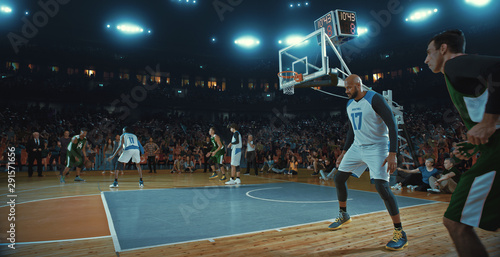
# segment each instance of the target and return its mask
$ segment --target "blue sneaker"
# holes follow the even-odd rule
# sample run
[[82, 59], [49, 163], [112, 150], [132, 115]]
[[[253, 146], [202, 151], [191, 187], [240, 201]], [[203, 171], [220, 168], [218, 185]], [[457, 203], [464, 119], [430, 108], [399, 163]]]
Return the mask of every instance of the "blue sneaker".
[[74, 181], [81, 182], [85, 182], [85, 180], [81, 178], [78, 176], [79, 177], [75, 177]]
[[142, 180], [138, 182], [140, 183], [139, 184], [140, 188], [143, 188], [144, 186], [144, 184]]
[[341, 210], [339, 213], [339, 217], [336, 218], [332, 224], [330, 224], [328, 228], [331, 230], [336, 230], [341, 228], [343, 224], [347, 224], [351, 222], [352, 221], [348, 213]]
[[408, 242], [406, 234], [402, 229], [394, 229], [393, 234], [393, 239], [387, 243], [386, 248], [386, 249], [398, 251], [399, 250], [404, 250], [402, 249], [406, 246], [408, 246]]
[[218, 178], [218, 174], [214, 172], [212, 175], [212, 176], [209, 177], [209, 179], [214, 179]]
[[60, 175], [60, 183], [65, 183], [65, 176], [64, 175]]
[[112, 188], [116, 188], [119, 187], [118, 184], [118, 182], [116, 181], [114, 181], [113, 184], [112, 184], [108, 187]]
[[320, 170], [320, 179], [327, 180], [328, 179], [325, 175], [324, 171], [322, 170]]
[[227, 179], [224, 173], [220, 179], [220, 181], [225, 181]]

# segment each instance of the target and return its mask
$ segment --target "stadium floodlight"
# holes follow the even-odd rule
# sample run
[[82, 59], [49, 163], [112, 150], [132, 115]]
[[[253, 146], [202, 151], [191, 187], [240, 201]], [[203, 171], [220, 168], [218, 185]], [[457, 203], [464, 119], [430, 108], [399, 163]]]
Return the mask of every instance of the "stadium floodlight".
[[109, 28], [112, 26], [109, 24], [108, 23], [106, 27]]
[[29, 11], [26, 11], [25, 14], [28, 15], [29, 15]]
[[293, 45], [298, 43], [302, 41], [304, 37], [300, 35], [292, 35], [288, 36], [285, 40], [286, 44], [289, 45]]
[[483, 7], [489, 4], [490, 2], [490, 0], [465, 0], [466, 3], [477, 7]]
[[293, 4], [290, 4], [291, 9], [293, 6]]
[[12, 12], [12, 8], [11, 8], [7, 6], [1, 6], [0, 9], [0, 11], [6, 13], [10, 13]]
[[144, 31], [143, 28], [140, 27], [136, 25], [130, 24], [122, 24], [117, 26], [117, 29], [122, 32], [128, 34], [134, 34], [141, 33]]
[[255, 38], [251, 36], [246, 36], [239, 38], [236, 41], [235, 39], [235, 44], [245, 48], [251, 48], [255, 47], [260, 44], [260, 41]]
[[438, 12], [438, 9], [424, 9], [426, 10], [421, 10], [413, 12], [410, 16], [405, 19], [405, 21], [417, 22], [422, 21], [428, 18], [434, 14]]
[[358, 32], [358, 36], [360, 36], [364, 34], [368, 33], [368, 28], [364, 27], [358, 27], [357, 32]]

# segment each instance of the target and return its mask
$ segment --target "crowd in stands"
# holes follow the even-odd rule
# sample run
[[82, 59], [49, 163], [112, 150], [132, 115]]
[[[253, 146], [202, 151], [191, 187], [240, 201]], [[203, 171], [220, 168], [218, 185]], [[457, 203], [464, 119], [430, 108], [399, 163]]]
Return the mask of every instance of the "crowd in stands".
[[[87, 155], [94, 164], [94, 169], [113, 169], [106, 165], [104, 155], [106, 142], [121, 134], [121, 129], [126, 125], [133, 125], [134, 132], [144, 145], [152, 138], [160, 149], [155, 159], [164, 167], [184, 163], [187, 158], [188, 166], [177, 166], [176, 171], [194, 170], [202, 168], [206, 152], [210, 150], [208, 131], [210, 127], [214, 126], [226, 145], [229, 143], [230, 133], [226, 126], [230, 121], [239, 124], [245, 147], [247, 135], [252, 134], [256, 145], [257, 163], [261, 166], [270, 158], [274, 161], [274, 169], [285, 169], [293, 154], [301, 167], [313, 166], [311, 156], [323, 160], [328, 159], [334, 163], [341, 151], [347, 130], [347, 118], [341, 115], [326, 117], [318, 113], [309, 115], [299, 115], [275, 118], [267, 116], [252, 120], [235, 116], [229, 117], [219, 117], [211, 121], [202, 120], [194, 113], [178, 113], [163, 115], [149, 115], [133, 124], [129, 124], [112, 113], [97, 111], [82, 107], [76, 110], [57, 110], [46, 107], [24, 107], [4, 107], [0, 115], [0, 128], [1, 134], [0, 149], [5, 156], [7, 146], [14, 146], [20, 154], [34, 131], [40, 132], [40, 137], [44, 142], [45, 147], [42, 154], [45, 170], [55, 169], [54, 164], [60, 162], [57, 157], [60, 150], [60, 139], [67, 130], [72, 136], [79, 133], [80, 128], [88, 128], [88, 149]], [[442, 168], [444, 160], [449, 157], [456, 143], [465, 139], [465, 130], [453, 108], [447, 107], [420, 108], [405, 111], [406, 130], [414, 148], [415, 155], [419, 157], [416, 165], [406, 165], [406, 168], [417, 167], [429, 158], [436, 159], [436, 168]], [[400, 155], [400, 167], [411, 160]], [[409, 145], [404, 151], [410, 153]], [[465, 169], [468, 164], [462, 164]]]

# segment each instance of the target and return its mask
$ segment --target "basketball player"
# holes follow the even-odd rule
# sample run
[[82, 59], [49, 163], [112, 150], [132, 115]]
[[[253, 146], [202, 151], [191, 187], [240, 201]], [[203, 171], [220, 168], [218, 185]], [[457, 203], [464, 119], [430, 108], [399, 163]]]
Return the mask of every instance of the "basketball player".
[[85, 149], [87, 141], [86, 135], [87, 135], [87, 128], [82, 128], [79, 135], [72, 136], [71, 142], [67, 145], [66, 162], [66, 168], [60, 172], [60, 182], [65, 184], [65, 178], [69, 173], [71, 168], [76, 167], [76, 176], [74, 180], [75, 181], [81, 182], [86, 181], [80, 178], [80, 172], [84, 165], [84, 162], [87, 158]]
[[[136, 135], [130, 133], [130, 128], [124, 126], [123, 133], [120, 137], [119, 147], [118, 148], [111, 157], [108, 158], [108, 161], [112, 160], [123, 148], [123, 151], [118, 160], [124, 167], [131, 159], [135, 163], [140, 177], [139, 184], [141, 188], [144, 186], [143, 182], [141, 165], [140, 164], [141, 155], [144, 154], [144, 150]], [[115, 178], [114, 182], [110, 186], [110, 188], [114, 188], [118, 187], [118, 172], [115, 172]]]
[[[452, 196], [447, 210], [444, 215], [443, 222], [453, 240], [459, 256], [488, 256], [487, 251], [474, 231], [473, 227], [478, 227], [490, 231], [496, 231], [500, 226], [500, 165], [498, 160], [500, 148], [500, 58], [496, 57], [465, 54], [465, 38], [461, 30], [449, 30], [441, 33], [433, 37], [428, 44], [425, 62], [433, 73], [443, 73], [452, 100], [468, 130], [467, 139], [469, 145], [478, 149], [481, 155], [477, 161], [468, 171], [464, 172]], [[464, 155], [465, 150], [460, 148], [453, 152], [463, 159], [468, 159]]]
[[[230, 126], [230, 130], [233, 134], [231, 142], [228, 146], [231, 150], [231, 179], [227, 182], [224, 184], [230, 185], [239, 184], [241, 183], [240, 178], [240, 173], [239, 168], [241, 159], [242, 139], [241, 134], [236, 130], [238, 130], [238, 126], [234, 123], [233, 122]], [[238, 172], [236, 172], [236, 169], [238, 169]], [[235, 177], [236, 174], [236, 179]]]
[[347, 110], [350, 126], [343, 151], [337, 160], [338, 171], [334, 178], [337, 190], [340, 210], [339, 216], [328, 228], [332, 230], [340, 229], [343, 225], [352, 221], [347, 211], [347, 189], [346, 182], [350, 176], [359, 177], [369, 166], [370, 177], [374, 182], [377, 191], [384, 202], [394, 224], [393, 239], [387, 243], [386, 249], [393, 250], [401, 250], [408, 245], [406, 234], [402, 228], [398, 206], [396, 200], [389, 187], [389, 178], [396, 168], [397, 132], [397, 126], [390, 107], [381, 95], [372, 91], [365, 91], [362, 86], [362, 82], [359, 76], [353, 74], [345, 79], [345, 91], [350, 100], [347, 104]]
[[218, 177], [217, 170], [219, 167], [222, 174], [220, 181], [224, 181], [226, 180], [225, 171], [224, 164], [223, 166], [225, 151], [224, 146], [221, 141], [219, 136], [215, 134], [215, 129], [216, 128], [212, 127], [209, 130], [210, 138], [212, 145], [212, 150], [206, 154], [206, 157], [209, 157], [209, 163], [213, 172], [212, 176], [209, 177], [209, 179], [215, 179]]

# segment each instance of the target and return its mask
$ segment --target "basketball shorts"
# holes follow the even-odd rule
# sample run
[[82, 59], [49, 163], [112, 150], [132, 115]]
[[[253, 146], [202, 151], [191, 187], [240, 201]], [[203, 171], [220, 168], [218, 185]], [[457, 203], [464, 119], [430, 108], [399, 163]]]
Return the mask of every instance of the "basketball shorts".
[[221, 165], [224, 163], [224, 153], [219, 153], [215, 154], [216, 155], [210, 157], [210, 158], [214, 164]]
[[367, 167], [369, 168], [370, 176], [371, 179], [378, 179], [382, 180], [389, 181], [390, 175], [387, 171], [387, 162], [383, 167], [382, 165], [384, 161], [387, 157], [389, 153], [387, 144], [373, 144], [375, 145], [362, 146], [352, 145], [345, 154], [339, 166], [338, 170], [344, 172], [351, 172], [353, 176], [359, 178], [363, 174]]
[[66, 160], [66, 167], [72, 168], [73, 167], [83, 168], [84, 166], [84, 157], [82, 156], [78, 156], [78, 161], [76, 161], [76, 159], [74, 155], [73, 155], [68, 152], [67, 155]]
[[233, 148], [231, 151], [231, 166], [240, 166], [241, 156], [241, 148]]
[[127, 150], [123, 151], [118, 160], [119, 162], [124, 163], [128, 163], [131, 159], [135, 164], [140, 163], [140, 151], [137, 149], [129, 149], [131, 150]]
[[462, 174], [460, 180], [457, 185], [444, 216], [449, 219], [460, 223], [490, 231], [495, 231], [500, 228], [500, 213], [499, 209], [500, 203], [500, 163], [498, 159], [498, 154], [500, 151], [500, 131], [498, 131], [491, 137], [486, 145], [480, 146], [480, 156], [475, 164], [467, 171]]

